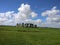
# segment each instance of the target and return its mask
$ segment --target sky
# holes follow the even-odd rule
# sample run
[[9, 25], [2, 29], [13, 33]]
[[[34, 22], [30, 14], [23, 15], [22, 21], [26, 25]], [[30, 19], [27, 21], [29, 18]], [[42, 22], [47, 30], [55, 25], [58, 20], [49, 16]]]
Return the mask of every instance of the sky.
[[32, 23], [38, 25], [40, 27], [47, 27], [60, 28], [60, 0], [0, 0], [0, 25], [16, 25], [18, 23]]

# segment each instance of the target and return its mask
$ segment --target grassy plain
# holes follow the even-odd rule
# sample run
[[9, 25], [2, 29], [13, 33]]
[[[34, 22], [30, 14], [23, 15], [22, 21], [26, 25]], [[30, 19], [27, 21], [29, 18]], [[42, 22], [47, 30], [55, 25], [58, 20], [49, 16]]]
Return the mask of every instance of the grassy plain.
[[0, 45], [60, 45], [60, 29], [54, 28], [26, 28], [20, 27], [6, 26], [0, 26]]

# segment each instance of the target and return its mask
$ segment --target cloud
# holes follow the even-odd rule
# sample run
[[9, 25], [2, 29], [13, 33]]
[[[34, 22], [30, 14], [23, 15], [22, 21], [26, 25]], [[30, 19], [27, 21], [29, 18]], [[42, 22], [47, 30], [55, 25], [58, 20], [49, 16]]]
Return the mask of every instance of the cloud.
[[24, 4], [20, 4], [22, 5], [17, 9], [19, 11], [16, 13], [13, 11], [9, 11], [2, 13], [0, 13], [0, 25], [16, 25], [16, 23], [23, 23], [21, 22], [28, 23], [26, 22], [31, 23], [37, 24], [41, 23], [41, 19], [32, 20], [31, 18], [33, 18], [37, 17], [38, 14], [31, 10], [30, 5], [26, 4], [22, 3]]
[[31, 12], [31, 14], [33, 18], [37, 16], [38, 15], [34, 12]]
[[57, 10], [56, 7], [54, 7], [50, 10], [46, 10], [46, 11], [42, 13], [42, 16], [47, 16], [48, 15], [49, 16], [60, 15], [60, 10]]
[[59, 24], [60, 26], [60, 10], [59, 10], [55, 7], [54, 6], [51, 10], [47, 10], [44, 12], [42, 12], [42, 16], [48, 16], [46, 18], [45, 25], [47, 25], [53, 27], [58, 27], [59, 26], [60, 28]]
[[18, 9], [19, 12], [17, 13], [21, 15], [19, 16], [22, 16], [24, 18], [29, 18], [31, 15], [32, 18], [37, 16], [37, 13], [33, 12], [30, 7], [30, 5], [26, 4], [21, 4], [21, 5]]
[[12, 20], [14, 12], [15, 11], [7, 11], [9, 12], [1, 13], [0, 14], [0, 25], [5, 25]]
[[26, 4], [21, 4], [21, 5], [18, 9], [19, 12], [17, 13], [21, 15], [20, 16], [24, 18], [28, 18], [30, 16], [31, 12], [30, 5]]
[[[38, 17], [37, 16], [38, 14], [31, 10], [30, 5], [26, 4], [21, 4], [21, 5], [18, 9], [19, 12], [15, 15], [15, 21], [21, 23], [21, 22], [28, 23], [26, 22], [30, 23], [28, 22], [33, 23], [34, 22], [35, 23], [37, 22], [31, 19], [32, 18]], [[37, 19], [36, 18], [36, 20], [37, 20]]]
[[27, 23], [28, 21], [28, 23], [39, 24], [43, 21], [40, 19], [35, 20], [29, 19], [28, 19], [24, 21]]

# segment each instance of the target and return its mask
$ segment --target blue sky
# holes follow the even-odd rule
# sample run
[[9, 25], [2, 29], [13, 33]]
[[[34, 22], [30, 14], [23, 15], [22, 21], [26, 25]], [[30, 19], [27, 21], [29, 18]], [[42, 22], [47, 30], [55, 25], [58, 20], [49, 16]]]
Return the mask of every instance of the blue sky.
[[[17, 11], [17, 9], [22, 3], [26, 4], [26, 3], [30, 5], [31, 5], [31, 9], [33, 9], [33, 10], [38, 12], [39, 11], [40, 13], [40, 11], [44, 11], [44, 10], [52, 8], [53, 6], [57, 6], [59, 9], [60, 7], [59, 3], [60, 5], [60, 0], [0, 0], [0, 9], [1, 11], [0, 12], [4, 12], [10, 10], [8, 11], [12, 10]], [[4, 9], [4, 10], [3, 11], [3, 9]], [[38, 10], [38, 11], [37, 11], [37, 10]]]
[[[30, 7], [33, 12], [37, 13], [37, 17], [36, 18], [32, 18], [30, 17], [30, 19], [34, 21], [34, 20], [37, 20], [37, 19], [39, 20], [40, 19], [42, 20], [42, 23], [44, 23], [45, 22], [46, 23], [46, 18], [48, 18], [48, 17], [51, 18], [48, 16], [49, 14], [47, 16], [42, 16], [42, 13], [45, 13], [45, 11], [47, 11], [48, 10], [52, 12], [51, 10], [52, 8], [56, 7], [56, 9], [55, 9], [57, 11], [57, 10], [60, 10], [60, 0], [0, 0], [0, 13], [5, 13], [9, 11], [11, 12], [11, 11], [14, 11], [14, 14], [19, 12], [18, 9], [19, 7], [21, 7], [22, 4], [24, 4], [24, 5], [27, 4], [30, 5]], [[46, 24], [42, 25], [45, 26]], [[54, 19], [55, 17], [53, 17]], [[58, 23], [57, 25], [59, 25]], [[60, 13], [60, 12], [59, 12]], [[60, 15], [60, 14], [59, 15]], [[50, 25], [50, 24], [49, 25]], [[52, 25], [52, 24], [51, 24]]]

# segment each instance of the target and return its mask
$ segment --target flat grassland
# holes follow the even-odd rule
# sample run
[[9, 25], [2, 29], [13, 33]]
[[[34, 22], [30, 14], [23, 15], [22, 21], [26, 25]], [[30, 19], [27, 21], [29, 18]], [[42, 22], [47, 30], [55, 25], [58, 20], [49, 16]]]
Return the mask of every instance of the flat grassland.
[[26, 28], [20, 27], [6, 26], [0, 26], [0, 45], [60, 45], [60, 29], [54, 28]]

